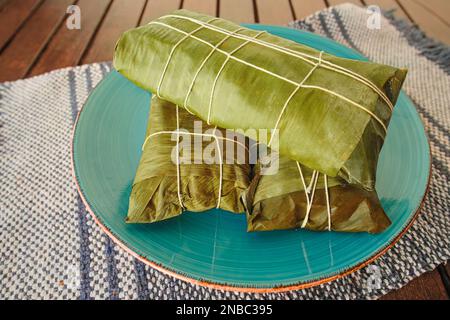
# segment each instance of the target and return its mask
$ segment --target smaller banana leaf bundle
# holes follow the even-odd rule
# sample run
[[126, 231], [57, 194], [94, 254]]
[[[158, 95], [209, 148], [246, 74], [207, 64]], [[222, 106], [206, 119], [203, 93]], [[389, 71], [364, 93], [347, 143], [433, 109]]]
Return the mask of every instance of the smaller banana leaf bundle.
[[[218, 207], [225, 210], [237, 213], [243, 212], [244, 208], [240, 200], [241, 193], [249, 186], [251, 169], [248, 163], [247, 140], [236, 136], [228, 139], [223, 129], [218, 129], [207, 125], [197, 118], [186, 111], [166, 101], [153, 97], [151, 104], [145, 143], [131, 192], [127, 219], [127, 223], [150, 223], [167, 219], [180, 215], [184, 210], [199, 212]], [[227, 148], [222, 147], [228, 142]]]
[[318, 172], [301, 165], [297, 162], [280, 156], [278, 166], [278, 172], [273, 175], [262, 175], [260, 162], [255, 167], [255, 175], [248, 189], [243, 195], [243, 203], [246, 208], [248, 231], [264, 231], [299, 228], [304, 228], [316, 231], [330, 230], [344, 232], [358, 232], [379, 233], [385, 230], [391, 223], [384, 211], [379, 201], [375, 191], [369, 191], [350, 184], [340, 177], [328, 177]]

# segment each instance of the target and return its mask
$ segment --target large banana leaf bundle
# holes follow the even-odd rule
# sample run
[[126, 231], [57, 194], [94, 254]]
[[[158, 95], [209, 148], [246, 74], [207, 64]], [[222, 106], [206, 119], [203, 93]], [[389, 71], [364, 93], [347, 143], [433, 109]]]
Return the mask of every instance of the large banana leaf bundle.
[[361, 232], [378, 233], [383, 231], [390, 225], [390, 221], [384, 212], [379, 201], [375, 191], [369, 191], [350, 184], [340, 177], [331, 178], [316, 172], [282, 156], [279, 160], [277, 173], [273, 175], [266, 175], [261, 173], [261, 166], [259, 162], [255, 167], [255, 175], [249, 187], [243, 195], [243, 201], [246, 208], [248, 231], [265, 231], [298, 228], [304, 228], [316, 231], [330, 230], [344, 232]]
[[[247, 29], [228, 21], [184, 10], [180, 10], [151, 22], [147, 25], [124, 33], [117, 43], [114, 59], [114, 67], [134, 83], [188, 110], [207, 122], [223, 128], [260, 129], [279, 129], [279, 150], [281, 154], [306, 166], [332, 177], [340, 176], [350, 183], [357, 184], [368, 190], [374, 190], [378, 155], [382, 146], [393, 108], [406, 74], [405, 70], [375, 63], [339, 58], [270, 34]], [[271, 146], [273, 136], [256, 138]]]
[[[248, 187], [250, 178], [250, 167], [247, 156], [245, 139], [229, 139], [233, 149], [225, 148], [224, 143], [216, 144], [213, 135], [223, 138], [227, 137], [222, 129], [217, 129], [204, 123], [184, 110], [176, 108], [173, 104], [155, 97], [151, 101], [150, 115], [146, 134], [146, 138], [137, 172], [133, 184], [129, 204], [127, 222], [134, 223], [148, 223], [164, 220], [179, 215], [185, 210], [199, 212], [218, 207], [238, 214], [244, 211], [240, 198], [242, 192]], [[211, 156], [212, 163], [205, 163], [205, 156]], [[198, 136], [187, 135], [198, 131]], [[219, 146], [222, 152], [218, 152]]]

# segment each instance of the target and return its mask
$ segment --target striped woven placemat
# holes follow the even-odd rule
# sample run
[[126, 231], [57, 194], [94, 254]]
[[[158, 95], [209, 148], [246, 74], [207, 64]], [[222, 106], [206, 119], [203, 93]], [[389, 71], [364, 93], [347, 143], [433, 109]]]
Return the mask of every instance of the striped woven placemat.
[[381, 21], [381, 29], [367, 29], [367, 11], [351, 5], [343, 5], [319, 12], [301, 21], [292, 23], [291, 27], [304, 29], [333, 39], [357, 50], [374, 61], [411, 69], [403, 89], [414, 101], [423, 119], [431, 142], [433, 157], [433, 175], [428, 196], [423, 206], [422, 214], [402, 239], [385, 255], [372, 264], [344, 278], [310, 289], [274, 294], [246, 294], [207, 289], [169, 277], [139, 262], [114, 244], [95, 224], [81, 202], [71, 175], [70, 155], [71, 131], [78, 111], [92, 89], [110, 71], [110, 63], [96, 64], [59, 70], [33, 78], [0, 84], [0, 299], [44, 298], [57, 299], [175, 299], [208, 298], [221, 299], [231, 298], [292, 299], [361, 299], [376, 298], [391, 290], [400, 288], [413, 278], [433, 269], [450, 257], [450, 192], [449, 188], [450, 170], [450, 49], [425, 37], [419, 30], [387, 14]]

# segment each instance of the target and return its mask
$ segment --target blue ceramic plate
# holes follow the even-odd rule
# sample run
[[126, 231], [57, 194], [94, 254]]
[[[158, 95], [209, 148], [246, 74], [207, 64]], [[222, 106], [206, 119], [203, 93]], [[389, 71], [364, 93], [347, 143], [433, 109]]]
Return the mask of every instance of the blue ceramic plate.
[[[99, 84], [90, 96], [79, 115], [74, 133], [73, 146], [73, 160], [74, 170], [80, 193], [89, 211], [106, 232], [123, 247], [140, 259], [158, 269], [185, 280], [218, 288], [248, 291], [278, 291], [308, 287], [337, 278], [362, 267], [386, 251], [408, 228], [414, 219], [425, 194], [430, 174], [430, 155], [428, 141], [418, 114], [411, 100], [402, 92], [395, 109], [378, 166], [377, 189], [383, 206], [393, 224], [383, 233], [378, 235], [326, 232], [292, 231], [279, 231], [259, 233], [247, 233], [245, 216], [214, 209], [203, 213], [187, 213], [171, 220], [149, 225], [134, 225], [125, 223], [131, 186], [140, 157], [149, 110], [150, 94], [138, 88], [114, 70]], [[309, 33], [281, 27], [250, 25], [255, 29], [263, 29], [273, 34], [305, 44], [338, 56], [356, 59], [365, 59], [360, 54], [328, 39]]]

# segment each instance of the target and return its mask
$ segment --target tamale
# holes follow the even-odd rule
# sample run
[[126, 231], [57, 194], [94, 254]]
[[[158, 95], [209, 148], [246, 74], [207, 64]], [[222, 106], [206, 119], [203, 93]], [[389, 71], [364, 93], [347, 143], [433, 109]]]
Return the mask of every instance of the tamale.
[[264, 32], [247, 29], [225, 20], [183, 10], [179, 10], [155, 20], [144, 26], [124, 33], [117, 43], [114, 58], [114, 67], [135, 84], [188, 110], [207, 122], [223, 128], [260, 129], [279, 129], [279, 151], [282, 156], [295, 160], [303, 165], [332, 177], [340, 177], [349, 183], [368, 190], [374, 190], [378, 156], [384, 141], [392, 112], [406, 74], [406, 70], [376, 63], [340, 58]]
[[315, 231], [363, 232], [374, 233], [382, 232], [391, 224], [382, 207], [375, 191], [368, 191], [354, 185], [350, 184], [340, 177], [327, 177], [299, 164], [292, 160], [281, 157], [279, 161], [279, 168], [277, 173], [273, 175], [267, 175], [261, 174], [260, 164], [255, 165], [255, 175], [249, 187], [242, 197], [247, 216], [247, 231], [266, 231], [299, 228], [304, 228]]
[[[188, 112], [154, 96], [151, 103], [150, 112], [146, 134], [146, 138], [130, 196], [128, 213], [126, 221], [130, 223], [149, 223], [163, 220], [180, 215], [184, 210], [199, 212], [217, 207], [220, 193], [220, 208], [231, 212], [242, 213], [244, 209], [240, 200], [241, 193], [248, 187], [250, 178], [251, 169], [246, 158], [246, 142], [237, 143], [231, 142], [234, 153], [227, 145], [219, 154], [212, 138], [208, 139], [202, 136], [209, 132], [215, 136], [225, 138], [224, 130], [209, 126]], [[208, 147], [214, 159], [221, 154], [222, 160], [218, 159], [217, 163], [205, 163], [204, 158]], [[201, 129], [199, 136], [186, 135], [188, 132], [193, 133]], [[244, 148], [243, 153], [238, 153], [238, 148]], [[199, 144], [199, 149], [195, 144], [195, 138]], [[222, 166], [222, 174], [219, 167]], [[177, 140], [179, 144], [177, 149]]]

